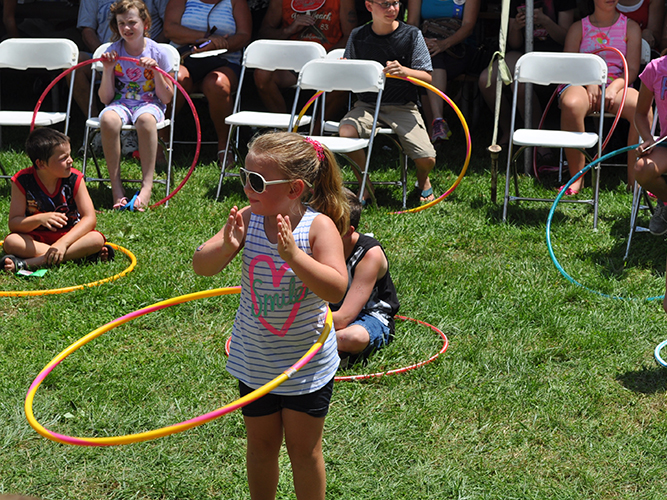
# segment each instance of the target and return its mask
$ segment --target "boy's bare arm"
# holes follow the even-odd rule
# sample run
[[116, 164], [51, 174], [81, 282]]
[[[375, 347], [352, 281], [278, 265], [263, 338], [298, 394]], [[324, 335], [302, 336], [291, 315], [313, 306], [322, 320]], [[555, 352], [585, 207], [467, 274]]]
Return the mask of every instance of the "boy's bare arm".
[[67, 222], [67, 217], [63, 214], [55, 212], [45, 213], [41, 213], [29, 216], [25, 216], [27, 204], [26, 197], [14, 183], [12, 183], [12, 191], [8, 221], [9, 231], [16, 233], [27, 233], [34, 230], [43, 225], [52, 230], [56, 230], [65, 226]]
[[414, 69], [403, 66], [397, 61], [387, 61], [384, 72], [390, 75], [405, 77], [410, 77], [418, 79], [423, 81], [427, 83], [430, 83], [432, 79], [431, 75], [428, 71]]
[[377, 280], [381, 278], [386, 274], [388, 267], [387, 261], [380, 246], [371, 248], [357, 265], [355, 271], [354, 277], [346, 296], [339, 310], [333, 313], [334, 324], [336, 329], [340, 329], [345, 328], [358, 317], [361, 311], [369, 299]]
[[95, 229], [96, 225], [96, 216], [94, 206], [86, 187], [85, 182], [81, 181], [78, 190], [74, 197], [80, 216], [79, 222], [75, 225], [53, 244], [47, 254], [47, 262], [53, 264], [57, 264], [63, 261], [68, 248], [74, 243]]

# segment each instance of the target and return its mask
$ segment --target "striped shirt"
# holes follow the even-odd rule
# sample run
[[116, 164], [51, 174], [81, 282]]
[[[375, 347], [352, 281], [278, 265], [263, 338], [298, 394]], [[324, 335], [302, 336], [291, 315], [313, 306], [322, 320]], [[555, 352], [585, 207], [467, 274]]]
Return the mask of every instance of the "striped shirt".
[[[242, 289], [239, 307], [234, 324], [227, 368], [228, 372], [251, 388], [257, 388], [271, 381], [295, 363], [315, 342], [323, 330], [328, 304], [305, 287], [303, 283], [279, 255], [277, 245], [270, 242], [265, 236], [264, 217], [251, 213], [243, 254]], [[298, 395], [310, 393], [320, 389], [335, 375], [339, 362], [335, 333], [333, 327], [324, 345], [314, 358], [288, 380], [271, 392], [275, 394], [288, 395]], [[293, 233], [297, 246], [311, 256], [309, 233], [312, 222], [319, 213], [308, 208]]]
[[[234, 35], [236, 32], [236, 23], [233, 14], [233, 8], [231, 0], [221, 0], [214, 4], [210, 4], [204, 3], [199, 0], [187, 0], [184, 12], [181, 19], [181, 25], [194, 30], [207, 32], [215, 26], [216, 30], [215, 35]], [[240, 64], [241, 58], [241, 51], [224, 53], [223, 57], [232, 63]]]

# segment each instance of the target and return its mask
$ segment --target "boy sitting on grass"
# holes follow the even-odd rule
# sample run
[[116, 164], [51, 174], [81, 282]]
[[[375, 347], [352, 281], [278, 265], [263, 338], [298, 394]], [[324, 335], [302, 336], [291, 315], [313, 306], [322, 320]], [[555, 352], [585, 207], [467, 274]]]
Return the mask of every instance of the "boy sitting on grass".
[[351, 366], [358, 360], [364, 360], [374, 351], [381, 348], [393, 340], [394, 332], [394, 317], [399, 309], [397, 294], [389, 272], [388, 260], [380, 243], [374, 238], [357, 232], [362, 209], [362, 205], [355, 194], [347, 189], [347, 196], [350, 207], [350, 226], [343, 238], [343, 243], [348, 273], [348, 288], [345, 296], [341, 302], [330, 305], [333, 315], [339, 354], [343, 361], [341, 367]]
[[1, 268], [5, 271], [11, 273], [83, 258], [106, 261], [114, 259], [114, 249], [105, 243], [106, 239], [103, 234], [95, 230], [96, 222], [95, 210], [84, 181], [82, 173], [72, 167], [71, 149], [68, 137], [55, 129], [39, 127], [30, 134], [24, 147], [34, 166], [19, 171], [13, 176], [8, 226], [11, 232], [4, 240], [3, 249], [6, 254], [0, 261]]

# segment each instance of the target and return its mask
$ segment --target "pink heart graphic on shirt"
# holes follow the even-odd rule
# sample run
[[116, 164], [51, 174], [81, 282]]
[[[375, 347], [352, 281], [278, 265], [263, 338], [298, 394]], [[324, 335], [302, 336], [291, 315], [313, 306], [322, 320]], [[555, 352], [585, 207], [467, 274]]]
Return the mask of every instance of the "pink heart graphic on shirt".
[[[272, 333], [280, 337], [285, 336], [295, 319], [300, 306], [301, 301], [307, 292], [307, 287], [302, 287], [301, 293], [297, 301], [293, 304], [289, 315], [287, 319], [280, 330], [278, 330], [267, 322], [264, 317], [259, 313], [261, 309], [257, 301], [254, 288], [254, 271], [257, 264], [261, 261], [266, 262], [270, 267], [272, 274], [272, 279], [274, 288], [278, 289], [281, 283], [282, 278], [289, 267], [287, 263], [283, 264], [279, 270], [276, 270], [275, 265], [272, 259], [265, 255], [257, 255], [251, 262], [249, 268], [249, 275], [251, 294], [251, 298], [253, 305], [254, 314], [257, 315], [260, 323]], [[283, 293], [281, 290], [279, 293]]]
[[129, 68], [126, 70], [126, 74], [129, 79], [134, 82], [138, 81], [140, 78], [142, 73], [141, 69], [137, 67], [132, 67], [134, 68]]

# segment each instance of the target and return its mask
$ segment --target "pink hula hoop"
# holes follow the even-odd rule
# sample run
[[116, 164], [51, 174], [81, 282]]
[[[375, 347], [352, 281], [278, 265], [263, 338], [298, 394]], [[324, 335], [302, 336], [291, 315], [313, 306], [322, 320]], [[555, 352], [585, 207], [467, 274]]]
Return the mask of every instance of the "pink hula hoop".
[[[201, 145], [201, 131], [199, 119], [195, 106], [190, 97], [183, 87], [170, 75], [157, 66], [151, 69], [156, 70], [171, 81], [175, 85], [185, 98], [191, 108], [194, 118], [197, 135], [197, 139], [195, 155], [191, 166], [182, 182], [170, 193], [166, 197], [149, 207], [150, 209], [155, 208], [171, 199], [183, 186], [188, 180], [192, 174], [198, 161]], [[30, 132], [34, 129], [36, 117], [43, 101], [55, 84], [70, 73], [81, 67], [102, 61], [102, 58], [97, 58], [84, 61], [72, 67], [65, 70], [54, 79], [46, 88], [38, 100], [34, 109], [30, 128]], [[132, 62], [139, 64], [139, 59], [121, 56], [116, 59]]]

